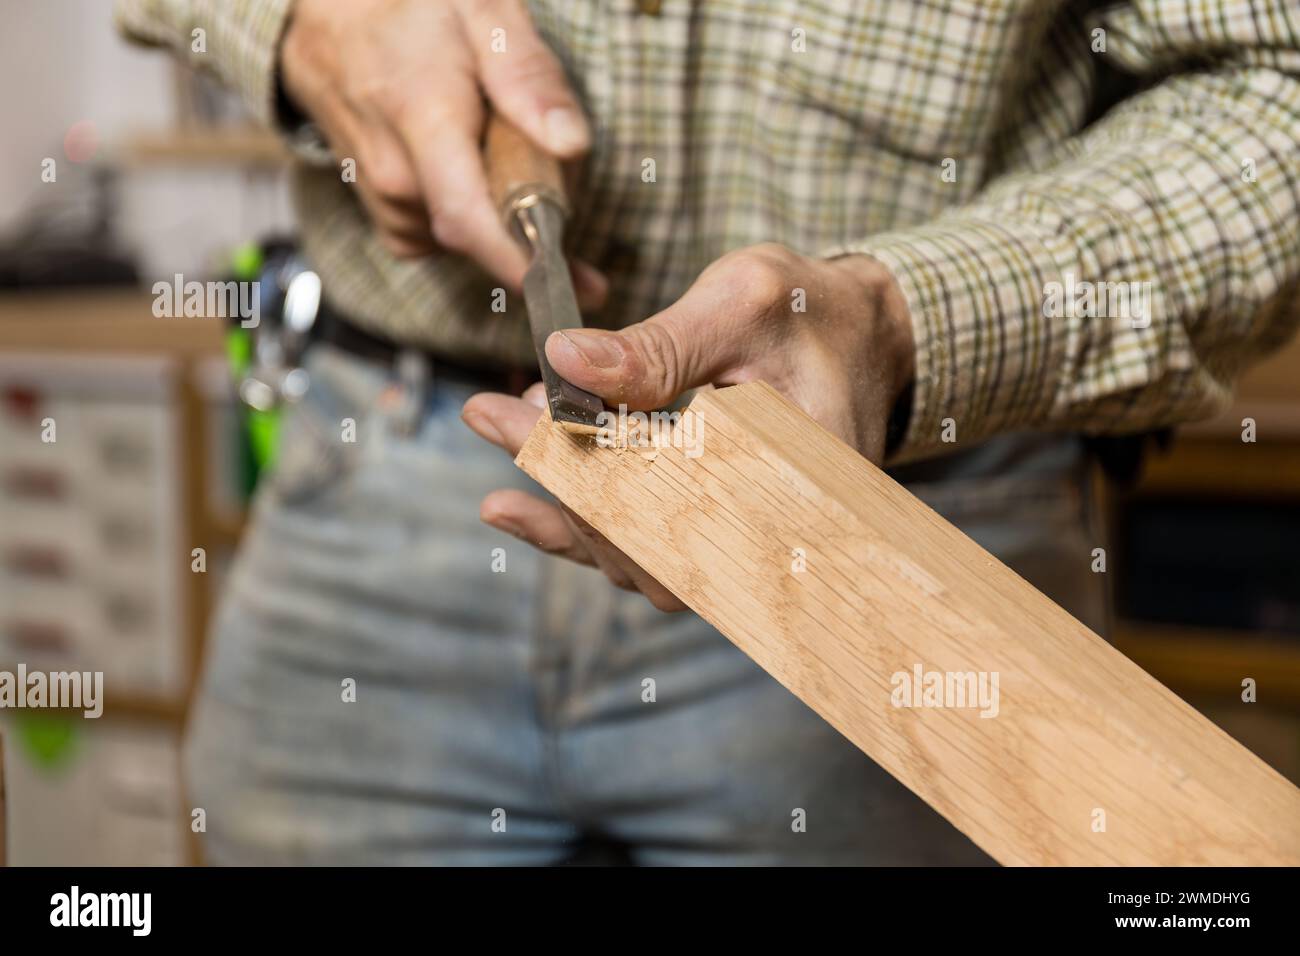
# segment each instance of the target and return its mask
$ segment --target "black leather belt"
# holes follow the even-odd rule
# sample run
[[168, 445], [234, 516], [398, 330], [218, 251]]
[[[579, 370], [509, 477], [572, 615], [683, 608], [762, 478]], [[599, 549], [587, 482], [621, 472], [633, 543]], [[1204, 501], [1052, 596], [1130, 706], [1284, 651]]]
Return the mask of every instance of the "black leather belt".
[[313, 326], [311, 336], [313, 341], [322, 342], [372, 362], [393, 366], [402, 352], [416, 351], [423, 355], [429, 363], [433, 381], [451, 381], [470, 385], [480, 390], [504, 392], [517, 395], [540, 377], [536, 367], [478, 365], [448, 358], [444, 355], [421, 347], [400, 345], [385, 337], [363, 329], [329, 309], [323, 303]]

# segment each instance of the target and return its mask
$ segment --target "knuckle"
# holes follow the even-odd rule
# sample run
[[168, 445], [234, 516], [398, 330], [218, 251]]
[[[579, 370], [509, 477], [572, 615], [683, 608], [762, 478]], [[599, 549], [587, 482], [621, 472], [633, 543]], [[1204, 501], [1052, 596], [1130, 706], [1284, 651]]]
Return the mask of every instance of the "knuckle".
[[468, 221], [463, 209], [456, 206], [436, 210], [432, 218], [432, 235], [439, 244], [451, 250], [463, 251], [469, 246], [469, 230]]
[[433, 135], [442, 130], [457, 128], [467, 122], [461, 117], [464, 112], [462, 101], [453, 93], [444, 91], [437, 98], [421, 95], [395, 94], [389, 99], [386, 118], [392, 127], [408, 137]]
[[769, 260], [775, 263], [786, 263], [796, 258], [795, 254], [786, 246], [776, 241], [767, 241], [753, 245], [749, 251], [755, 255]]
[[502, 78], [507, 84], [527, 87], [540, 86], [561, 81], [563, 76], [558, 63], [551, 54], [542, 47], [530, 45], [528, 49], [512, 59], [504, 69]]
[[681, 352], [675, 337], [667, 327], [654, 322], [646, 322], [637, 327], [638, 332], [636, 341], [643, 366], [641, 370], [644, 384], [650, 386], [658, 394], [668, 396], [675, 395], [681, 375]]
[[763, 306], [788, 295], [791, 287], [790, 252], [783, 247], [773, 244], [765, 244], [731, 254], [728, 274], [729, 280], [740, 300]]
[[357, 111], [364, 114], [391, 115], [402, 107], [407, 98], [402, 90], [381, 78], [377, 78], [368, 70], [353, 70], [346, 73], [342, 91], [345, 101]]
[[369, 186], [379, 198], [393, 202], [408, 202], [420, 198], [419, 186], [413, 172], [402, 156], [389, 149], [373, 149], [360, 156], [361, 175], [365, 177]]

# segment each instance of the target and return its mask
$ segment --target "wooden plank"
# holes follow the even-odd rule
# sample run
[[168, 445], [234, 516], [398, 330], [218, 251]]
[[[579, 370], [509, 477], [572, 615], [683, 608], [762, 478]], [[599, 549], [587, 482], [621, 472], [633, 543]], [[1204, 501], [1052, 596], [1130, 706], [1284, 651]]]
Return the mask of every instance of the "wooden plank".
[[[1004, 864], [1300, 864], [1300, 791], [876, 468], [762, 382], [697, 395], [692, 405], [702, 453], [692, 458], [692, 442], [665, 443], [652, 454], [611, 448], [540, 422], [517, 457], [518, 464], [717, 628], [791, 691], [995, 858]], [[981, 717], [979, 707], [895, 706], [895, 691], [919, 666], [923, 673], [985, 675], [990, 692], [997, 674], [996, 716]], [[806, 554], [806, 570], [796, 571], [795, 548]]]

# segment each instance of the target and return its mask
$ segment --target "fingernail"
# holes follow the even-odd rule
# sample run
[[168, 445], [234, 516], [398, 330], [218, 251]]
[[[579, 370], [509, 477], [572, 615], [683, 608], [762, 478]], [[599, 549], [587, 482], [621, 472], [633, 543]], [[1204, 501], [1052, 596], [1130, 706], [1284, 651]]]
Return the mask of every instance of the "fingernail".
[[610, 333], [593, 331], [562, 331], [557, 333], [565, 344], [575, 352], [580, 359], [590, 366], [602, 369], [616, 368], [622, 363], [624, 356], [623, 349], [616, 336]]
[[545, 134], [549, 147], [555, 152], [566, 155], [584, 151], [589, 145], [589, 138], [585, 121], [576, 110], [569, 108], [553, 108], [544, 115]]

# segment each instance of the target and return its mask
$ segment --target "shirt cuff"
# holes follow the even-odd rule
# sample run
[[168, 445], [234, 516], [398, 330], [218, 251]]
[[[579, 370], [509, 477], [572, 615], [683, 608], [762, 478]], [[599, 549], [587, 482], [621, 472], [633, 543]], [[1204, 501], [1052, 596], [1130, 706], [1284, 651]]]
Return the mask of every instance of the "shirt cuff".
[[910, 460], [950, 451], [999, 431], [1033, 425], [1048, 418], [1055, 391], [1052, 380], [1065, 348], [1043, 316], [1044, 295], [1048, 282], [1059, 281], [1069, 249], [1051, 234], [1035, 236], [1032, 228], [965, 216], [878, 235], [823, 251], [825, 257], [862, 253], [879, 261], [893, 274], [909, 307], [915, 346], [915, 378], [910, 421], [893, 461]]

